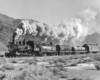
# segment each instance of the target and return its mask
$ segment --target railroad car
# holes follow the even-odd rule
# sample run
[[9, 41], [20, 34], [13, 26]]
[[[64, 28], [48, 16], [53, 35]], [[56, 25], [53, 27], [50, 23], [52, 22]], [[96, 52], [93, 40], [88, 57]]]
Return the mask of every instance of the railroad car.
[[15, 40], [15, 33], [12, 37], [12, 39], [9, 43], [7, 47], [8, 47], [8, 52], [5, 53], [5, 56], [8, 57], [14, 57], [29, 56], [42, 56], [46, 55], [47, 56], [62, 55], [66, 55], [73, 54], [71, 55], [79, 54], [83, 54], [94, 53], [98, 53], [99, 51], [99, 46], [96, 44], [85, 44], [82, 46], [78, 46], [76, 47], [68, 45], [60, 45], [56, 44], [58, 45], [53, 45], [51, 41], [50, 44], [44, 43], [46, 44], [42, 43], [38, 43], [37, 41], [24, 39], [20, 40]]
[[42, 56], [47, 55], [48, 56], [57, 55], [56, 48], [54, 45], [47, 44], [45, 45], [41, 44], [40, 47], [39, 55], [40, 54]]
[[74, 55], [75, 54], [82, 54], [87, 53], [87, 49], [86, 51], [85, 47], [77, 46], [78, 47], [74, 47], [75, 51]]
[[98, 44], [88, 44], [89, 49], [89, 53], [98, 53], [99, 52], [99, 48]]

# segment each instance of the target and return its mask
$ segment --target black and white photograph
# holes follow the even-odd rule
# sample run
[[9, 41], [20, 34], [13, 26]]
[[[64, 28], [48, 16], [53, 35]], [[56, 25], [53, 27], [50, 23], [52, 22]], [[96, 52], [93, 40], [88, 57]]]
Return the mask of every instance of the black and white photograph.
[[0, 80], [100, 80], [100, 0], [0, 0]]

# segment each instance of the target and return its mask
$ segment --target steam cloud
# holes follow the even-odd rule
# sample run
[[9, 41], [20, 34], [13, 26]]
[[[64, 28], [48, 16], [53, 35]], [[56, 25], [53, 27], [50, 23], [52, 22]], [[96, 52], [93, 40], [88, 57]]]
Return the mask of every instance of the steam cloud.
[[99, 25], [100, 27], [98, 16], [99, 16], [99, 12], [96, 10], [89, 8], [88, 8], [83, 11], [79, 13], [78, 14], [76, 19], [72, 19], [69, 21], [64, 21], [58, 25], [56, 26], [55, 26], [48, 24], [41, 23], [37, 22], [29, 23], [29, 21], [27, 20], [22, 20], [22, 22], [20, 22], [24, 25], [22, 25], [22, 29], [19, 28], [18, 27], [16, 31], [17, 35], [15, 39], [18, 39], [20, 35], [23, 35], [30, 34], [36, 37], [41, 37], [42, 39], [42, 37], [46, 40], [44, 41], [48, 41], [48, 39], [54, 40], [58, 40], [60, 44], [61, 43], [62, 43], [70, 41], [73, 45], [77, 45], [77, 43], [84, 41], [85, 37], [88, 35], [95, 33], [95, 32], [100, 33], [100, 29]]

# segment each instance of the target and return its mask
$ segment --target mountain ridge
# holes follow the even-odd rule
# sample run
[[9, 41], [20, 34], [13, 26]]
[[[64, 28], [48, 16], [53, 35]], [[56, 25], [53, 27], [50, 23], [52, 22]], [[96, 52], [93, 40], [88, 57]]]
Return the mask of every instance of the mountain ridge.
[[[2, 14], [0, 14], [0, 46], [2, 46], [2, 47], [0, 47], [0, 52], [2, 50], [8, 49], [6, 47], [8, 45], [8, 43], [11, 40], [11, 38], [14, 32], [19, 25], [23, 19], [15, 19], [10, 17]], [[85, 38], [85, 41], [84, 41], [86, 43], [87, 41], [91, 43], [96, 43], [97, 42], [99, 44], [100, 47], [100, 34], [97, 33], [94, 33], [95, 34], [89, 35]], [[39, 22], [32, 19], [25, 19], [26, 20], [28, 20], [31, 23], [33, 22]], [[47, 25], [44, 22], [45, 26]], [[4, 45], [2, 46], [2, 45]], [[4, 46], [4, 47], [3, 47]]]

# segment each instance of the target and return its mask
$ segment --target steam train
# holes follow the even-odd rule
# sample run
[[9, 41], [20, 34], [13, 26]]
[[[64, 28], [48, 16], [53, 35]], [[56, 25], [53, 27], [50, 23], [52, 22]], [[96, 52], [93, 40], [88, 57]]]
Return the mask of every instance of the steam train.
[[72, 55], [77, 54], [83, 54], [94, 53], [98, 53], [99, 51], [99, 49], [98, 44], [85, 44], [81, 47], [79, 46], [75, 47], [68, 45], [53, 45], [51, 41], [49, 44], [43, 43], [38, 43], [37, 41], [24, 39], [22, 40], [17, 40], [13, 39], [15, 38], [15, 35], [12, 36], [12, 41], [10, 41], [7, 47], [8, 47], [8, 50], [5, 54], [6, 57], [14, 57], [29, 56], [43, 56], [47, 55], [48, 56], [61, 55], [65, 55], [74, 54]]

